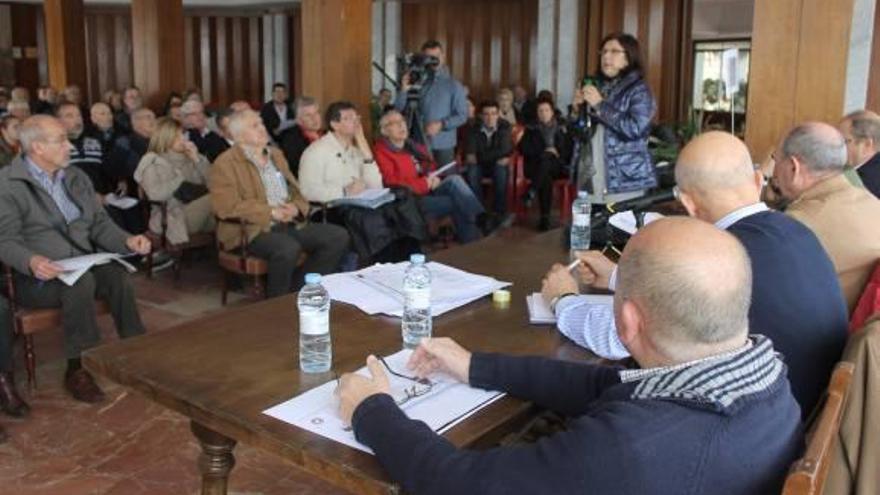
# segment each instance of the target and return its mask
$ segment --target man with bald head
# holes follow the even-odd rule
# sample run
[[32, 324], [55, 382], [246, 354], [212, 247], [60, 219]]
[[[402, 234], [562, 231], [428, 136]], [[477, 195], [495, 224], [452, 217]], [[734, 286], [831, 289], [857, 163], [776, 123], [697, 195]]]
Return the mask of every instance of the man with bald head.
[[357, 440], [371, 448], [392, 479], [412, 493], [591, 493], [644, 494], [713, 493], [736, 494], [778, 493], [789, 465], [802, 448], [800, 413], [789, 387], [785, 366], [767, 337], [749, 334], [748, 313], [752, 282], [748, 255], [735, 237], [704, 222], [682, 217], [658, 220], [635, 234], [622, 255], [614, 304], [618, 335], [638, 365], [632, 369], [531, 357], [469, 352], [448, 338], [423, 339], [408, 361], [412, 375], [430, 378], [438, 371], [477, 388], [500, 391], [572, 417], [567, 429], [533, 444], [478, 451], [459, 450], [421, 422], [409, 419], [394, 402], [383, 367], [373, 355], [366, 360], [371, 376], [344, 374], [337, 391], [341, 418], [352, 425]]
[[880, 229], [877, 224], [880, 213], [880, 201], [867, 190], [855, 187], [842, 175], [847, 161], [846, 139], [838, 130], [828, 124], [811, 122], [796, 127], [788, 133], [775, 152], [776, 163], [772, 180], [783, 196], [790, 202], [786, 213], [807, 226], [814, 232], [834, 264], [849, 310], [854, 309], [869, 277], [880, 257]]
[[862, 110], [848, 114], [837, 127], [843, 135], [847, 144], [847, 165], [855, 169], [864, 186], [876, 196], [880, 198], [880, 116], [874, 112], [867, 110]]
[[[708, 132], [694, 139], [679, 154], [675, 170], [679, 199], [691, 216], [726, 230], [738, 238], [749, 254], [754, 271], [752, 301], [749, 313], [751, 329], [772, 339], [777, 350], [785, 356], [793, 391], [805, 416], [809, 414], [821, 396], [834, 365], [840, 356], [847, 335], [847, 310], [833, 266], [815, 235], [805, 226], [781, 213], [769, 210], [760, 200], [763, 176], [754, 170], [747, 147], [733, 135], [722, 132]], [[542, 291], [553, 303], [561, 333], [604, 357], [619, 359], [628, 354], [622, 342], [618, 341], [609, 313], [582, 297], [565, 297], [577, 292], [577, 283], [566, 270], [557, 268], [548, 274]], [[617, 277], [612, 263], [599, 252], [592, 251], [582, 254], [581, 281], [599, 288], [614, 289]]]

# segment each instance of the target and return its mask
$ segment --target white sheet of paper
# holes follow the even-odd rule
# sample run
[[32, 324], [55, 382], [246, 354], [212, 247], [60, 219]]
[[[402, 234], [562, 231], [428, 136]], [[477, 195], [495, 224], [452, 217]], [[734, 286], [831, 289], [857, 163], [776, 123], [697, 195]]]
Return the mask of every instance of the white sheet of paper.
[[549, 306], [544, 300], [541, 293], [536, 292], [526, 297], [529, 314], [530, 323], [535, 324], [556, 324], [556, 319], [555, 315], [551, 310]]
[[135, 198], [127, 196], [119, 196], [114, 193], [110, 193], [105, 196], [105, 201], [108, 205], [116, 207], [120, 209], [126, 210], [134, 207], [138, 204], [138, 200]]
[[385, 188], [379, 188], [375, 189], [366, 189], [357, 195], [351, 196], [346, 197], [346, 199], [361, 199], [365, 200], [370, 201], [377, 199], [384, 195], [389, 193], [391, 189]]
[[444, 173], [453, 167], [456, 166], [457, 162], [453, 161], [446, 164], [440, 168], [434, 171], [429, 174], [429, 178], [432, 178]]
[[[461, 383], [444, 374], [435, 374], [429, 378], [435, 384], [428, 393], [410, 400], [400, 406], [409, 418], [422, 421], [435, 431], [441, 434], [487, 405], [504, 396], [501, 392], [478, 389]], [[262, 412], [267, 415], [325, 437], [369, 453], [370, 449], [357, 441], [352, 430], [346, 430], [338, 412], [338, 400], [334, 394], [337, 385], [336, 381], [330, 381]], [[402, 350], [384, 359], [392, 370], [409, 376], [406, 364], [412, 351]], [[392, 396], [396, 401], [405, 397], [404, 388], [412, 387], [414, 382], [388, 374]], [[370, 376], [365, 367], [358, 370], [358, 374]]]
[[95, 253], [93, 254], [53, 261], [56, 265], [60, 266], [64, 272], [57, 277], [64, 283], [71, 286], [87, 271], [92, 267], [115, 261], [121, 264], [130, 272], [136, 271], [135, 267], [126, 261], [117, 253]]
[[[633, 211], [626, 211], [624, 212], [617, 213], [608, 218], [611, 225], [631, 235], [635, 234], [636, 230], [636, 220]], [[644, 224], [646, 225], [658, 219], [664, 218], [664, 215], [654, 212], [646, 212], [644, 219]]]
[[[366, 313], [372, 315], [380, 313], [401, 318], [403, 310], [403, 297], [402, 290], [404, 274], [409, 262], [401, 262], [393, 264], [377, 264], [358, 271], [328, 275], [322, 278], [322, 283], [332, 299], [354, 305]], [[429, 262], [427, 265], [432, 274], [431, 293], [432, 316], [437, 316], [481, 298], [511, 284], [486, 276], [469, 273], [441, 263]]]

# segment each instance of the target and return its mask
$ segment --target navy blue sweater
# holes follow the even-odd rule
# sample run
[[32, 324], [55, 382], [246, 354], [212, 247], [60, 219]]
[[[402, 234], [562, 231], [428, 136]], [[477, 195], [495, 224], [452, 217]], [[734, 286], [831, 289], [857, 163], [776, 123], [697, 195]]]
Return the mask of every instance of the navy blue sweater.
[[652, 399], [633, 398], [641, 381], [622, 383], [616, 368], [531, 357], [516, 357], [474, 353], [470, 369], [470, 384], [476, 387], [501, 390], [559, 412], [579, 417], [571, 422], [568, 430], [527, 445], [500, 447], [485, 451], [459, 450], [420, 421], [409, 420], [388, 394], [372, 395], [356, 408], [352, 422], [358, 440], [372, 448], [381, 464], [407, 492], [422, 494], [639, 494], [749, 494], [779, 493], [787, 468], [803, 447], [798, 407], [791, 394], [784, 370], [758, 392], [746, 395], [727, 407], [714, 407], [698, 401], [679, 398]]
[[803, 417], [809, 415], [826, 387], [835, 363], [839, 360], [846, 341], [848, 321], [847, 307], [832, 262], [812, 231], [796, 220], [779, 212], [767, 211], [745, 217], [726, 229], [741, 241], [748, 253], [752, 264], [753, 280], [752, 301], [749, 316], [751, 333], [762, 334], [770, 338], [788, 366], [792, 391], [801, 406]]

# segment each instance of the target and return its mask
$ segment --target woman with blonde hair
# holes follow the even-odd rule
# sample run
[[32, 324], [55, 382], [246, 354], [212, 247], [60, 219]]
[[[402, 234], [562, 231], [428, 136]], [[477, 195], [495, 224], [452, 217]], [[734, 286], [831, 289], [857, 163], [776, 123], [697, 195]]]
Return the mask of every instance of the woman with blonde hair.
[[518, 117], [514, 105], [514, 94], [512, 90], [508, 88], [503, 88], [498, 91], [497, 98], [499, 109], [499, 117], [509, 122], [512, 127], [517, 125], [518, 121]]
[[[189, 234], [200, 232], [209, 232], [214, 230], [214, 220], [207, 188], [207, 174], [210, 163], [185, 136], [182, 126], [176, 121], [166, 116], [158, 120], [149, 144], [148, 151], [140, 161], [134, 175], [135, 180], [140, 184], [149, 200], [166, 203], [166, 215], [165, 236], [170, 244], [181, 244], [189, 241]], [[160, 206], [152, 206], [149, 225], [151, 232], [162, 235], [162, 215]]]

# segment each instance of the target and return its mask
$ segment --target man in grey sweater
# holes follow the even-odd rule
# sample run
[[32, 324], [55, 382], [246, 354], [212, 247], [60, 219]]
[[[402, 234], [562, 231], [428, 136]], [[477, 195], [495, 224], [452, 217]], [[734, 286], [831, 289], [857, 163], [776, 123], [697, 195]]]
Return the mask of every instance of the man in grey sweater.
[[70, 286], [57, 279], [63, 272], [57, 260], [99, 252], [148, 254], [151, 243], [142, 235], [133, 236], [119, 228], [95, 199], [95, 191], [88, 176], [78, 168], [68, 166], [71, 148], [64, 127], [57, 119], [47, 116], [35, 116], [25, 121], [19, 130], [23, 154], [0, 172], [0, 260], [15, 270], [17, 300], [26, 307], [61, 307], [68, 367], [65, 377], [65, 387], [76, 400], [93, 403], [103, 400], [103, 393], [80, 363], [80, 354], [100, 341], [100, 332], [97, 325], [94, 303], [96, 296], [109, 304], [119, 334], [122, 338], [142, 334], [144, 329], [136, 307], [134, 292], [123, 267], [115, 262], [94, 266]]
[[[422, 54], [436, 58], [439, 62], [434, 80], [423, 87], [419, 104], [426, 140], [425, 144], [431, 151], [435, 162], [439, 166], [443, 166], [455, 159], [455, 150], [457, 142], [456, 129], [467, 122], [467, 104], [465, 88], [461, 83], [452, 77], [445, 63], [445, 56], [442, 45], [437, 40], [429, 40], [422, 45]], [[403, 77], [401, 88], [395, 101], [395, 107], [402, 112], [406, 110], [408, 92], [412, 86], [410, 82], [410, 75], [408, 71]]]

